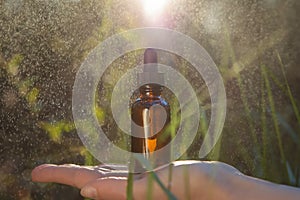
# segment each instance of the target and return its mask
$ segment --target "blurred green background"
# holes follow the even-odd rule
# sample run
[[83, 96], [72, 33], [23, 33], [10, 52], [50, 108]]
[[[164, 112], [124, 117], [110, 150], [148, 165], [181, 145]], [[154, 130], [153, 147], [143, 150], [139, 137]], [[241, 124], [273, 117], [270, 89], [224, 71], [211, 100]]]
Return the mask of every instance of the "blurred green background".
[[[71, 163], [92, 165], [98, 163], [83, 146], [76, 132], [72, 118], [72, 88], [77, 70], [90, 51], [109, 36], [131, 28], [153, 25], [145, 15], [142, 0], [0, 0], [0, 183], [0, 199], [82, 199], [77, 189], [57, 184], [39, 184], [30, 182], [30, 172], [36, 166], [43, 163]], [[227, 115], [221, 139], [205, 160], [219, 160], [232, 165], [244, 173], [275, 182], [300, 187], [300, 115], [299, 111], [300, 101], [300, 39], [300, 1], [296, 0], [171, 0], [167, 5], [159, 21], [160, 26], [177, 30], [191, 37], [202, 45], [209, 53], [217, 65], [223, 77], [227, 95]], [[113, 140], [122, 134], [115, 125], [109, 108], [110, 102], [110, 94], [115, 84], [125, 70], [134, 67], [142, 58], [142, 51], [136, 51], [122, 57], [112, 64], [99, 84], [99, 104], [96, 108], [96, 113], [100, 123]], [[202, 79], [189, 64], [174, 56], [173, 61], [161, 59], [162, 63], [169, 64], [176, 68], [190, 81], [209, 114], [209, 97], [201, 92]], [[197, 155], [201, 144], [203, 133], [209, 121], [202, 117], [197, 139], [181, 159], [198, 159]]]

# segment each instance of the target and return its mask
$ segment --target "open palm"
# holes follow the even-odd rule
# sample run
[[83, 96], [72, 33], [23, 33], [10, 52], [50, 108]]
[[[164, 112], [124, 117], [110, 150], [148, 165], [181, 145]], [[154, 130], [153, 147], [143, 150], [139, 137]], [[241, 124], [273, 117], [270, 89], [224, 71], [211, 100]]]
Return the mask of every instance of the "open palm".
[[[154, 172], [159, 181], [153, 181], [152, 187], [148, 184], [152, 174], [148, 172], [134, 176], [133, 187], [133, 193], [134, 199], [145, 199], [149, 193], [149, 188], [151, 188], [151, 198], [155, 199], [168, 199], [167, 192], [163, 189], [168, 187], [170, 192], [179, 199], [184, 199], [188, 198], [195, 199], [230, 199], [230, 181], [233, 176], [243, 176], [238, 170], [226, 164], [218, 162], [188, 161], [177, 161], [169, 165], [158, 168]], [[65, 165], [55, 165], [45, 164], [35, 168], [32, 172], [32, 180], [39, 182], [53, 182], [65, 184], [79, 188], [83, 196], [95, 199], [126, 199], [127, 178], [128, 172], [125, 167], [109, 165], [91, 166]]]

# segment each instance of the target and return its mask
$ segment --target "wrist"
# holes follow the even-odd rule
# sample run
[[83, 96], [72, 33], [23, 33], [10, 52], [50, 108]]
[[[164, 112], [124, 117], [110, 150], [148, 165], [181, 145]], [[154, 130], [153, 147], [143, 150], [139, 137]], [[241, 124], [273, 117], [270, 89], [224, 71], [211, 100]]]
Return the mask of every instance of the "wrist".
[[292, 200], [296, 200], [300, 199], [300, 189], [298, 188], [282, 185], [273, 183], [241, 174], [239, 175], [235, 175], [231, 180], [231, 188], [229, 193], [230, 199], [235, 200], [242, 199], [246, 200], [259, 199], [263, 199], [268, 200], [266, 199], [278, 200], [287, 199]]

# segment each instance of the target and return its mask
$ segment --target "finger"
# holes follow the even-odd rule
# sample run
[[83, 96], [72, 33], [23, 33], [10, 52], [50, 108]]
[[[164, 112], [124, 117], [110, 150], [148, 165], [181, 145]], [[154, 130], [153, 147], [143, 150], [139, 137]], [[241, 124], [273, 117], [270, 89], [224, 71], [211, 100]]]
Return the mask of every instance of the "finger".
[[97, 199], [110, 199], [112, 200], [117, 199], [119, 200], [126, 199], [127, 178], [123, 177], [108, 177], [106, 178], [102, 178], [95, 181], [91, 182], [84, 186], [81, 190], [81, 195], [88, 198]]
[[[95, 199], [112, 199], [112, 200], [116, 199], [118, 200], [127, 199], [127, 177], [114, 177], [110, 177], [100, 178], [94, 181], [90, 182], [81, 189], [81, 195], [88, 198]], [[148, 179], [150, 175], [146, 175], [142, 177], [134, 177], [133, 194], [134, 199], [146, 199], [148, 190], [149, 183]], [[152, 184], [151, 191], [150, 189], [152, 199], [159, 199], [161, 200], [168, 199], [167, 196], [160, 187], [154, 180], [151, 184]]]
[[82, 167], [75, 165], [55, 165], [45, 164], [35, 168], [32, 172], [31, 177], [32, 175], [32, 180], [38, 182], [54, 182], [73, 186], [79, 188], [81, 188], [89, 182], [96, 179], [101, 177], [101, 175], [98, 171], [88, 167]]

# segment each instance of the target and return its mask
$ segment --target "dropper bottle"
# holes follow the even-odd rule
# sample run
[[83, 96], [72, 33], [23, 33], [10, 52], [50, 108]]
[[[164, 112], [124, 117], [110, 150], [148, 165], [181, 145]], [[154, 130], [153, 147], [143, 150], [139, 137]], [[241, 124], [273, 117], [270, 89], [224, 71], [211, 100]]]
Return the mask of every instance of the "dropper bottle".
[[[153, 49], [146, 49], [144, 56], [144, 63], [143, 72], [138, 74], [139, 91], [139, 95], [138, 97], [131, 106], [131, 117], [133, 122], [132, 129], [133, 133], [131, 137], [131, 152], [136, 153], [142, 153], [144, 158], [151, 162], [153, 168], [157, 167], [171, 157], [165, 154], [163, 155], [157, 154], [154, 158], [153, 152], [167, 145], [171, 140], [171, 135], [167, 132], [167, 127], [170, 123], [170, 108], [169, 104], [161, 95], [163, 88], [163, 83], [164, 79], [163, 74], [158, 72], [157, 59], [157, 52]], [[146, 170], [140, 162], [136, 160], [134, 164], [135, 166], [135, 172], [142, 172]]]

